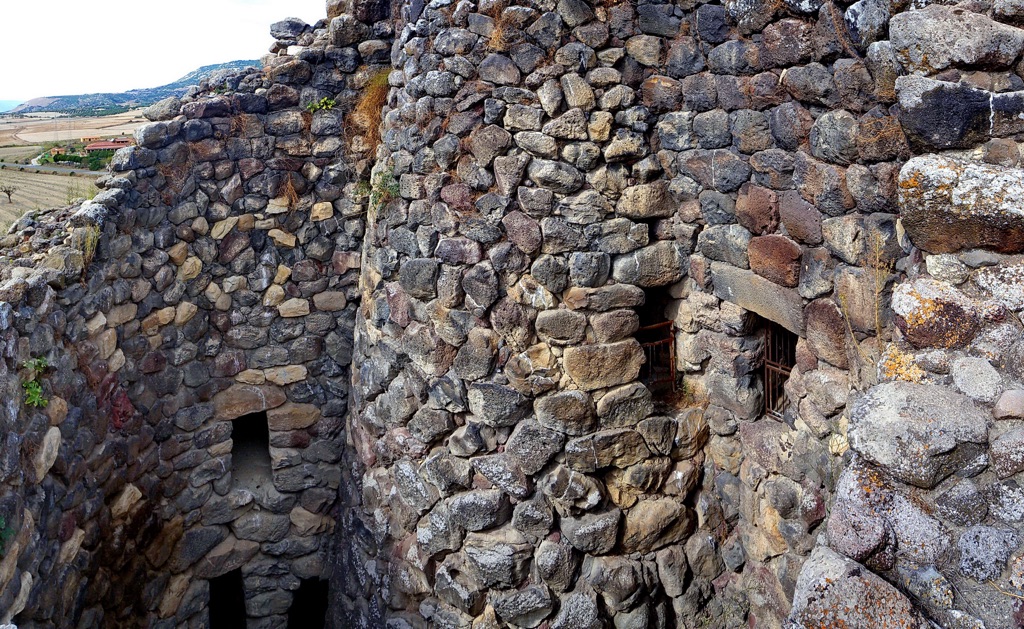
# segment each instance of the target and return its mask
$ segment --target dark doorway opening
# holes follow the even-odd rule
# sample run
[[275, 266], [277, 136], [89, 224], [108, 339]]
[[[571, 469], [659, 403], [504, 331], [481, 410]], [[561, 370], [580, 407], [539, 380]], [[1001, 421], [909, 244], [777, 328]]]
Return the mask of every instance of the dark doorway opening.
[[324, 629], [328, 603], [329, 585], [327, 580], [311, 579], [303, 579], [295, 593], [292, 604], [289, 610], [287, 629]]
[[238, 417], [232, 423], [232, 479], [235, 486], [252, 490], [261, 488], [272, 483], [272, 466], [269, 447], [269, 429], [266, 411]]
[[789, 405], [785, 392], [784, 386], [790, 375], [792, 369], [796, 362], [796, 348], [798, 336], [782, 326], [771, 321], [765, 320], [764, 325], [765, 358], [764, 363], [765, 414], [771, 416], [782, 419]]
[[672, 300], [666, 289], [646, 289], [645, 294], [645, 304], [637, 309], [640, 327], [636, 334], [636, 338], [643, 348], [646, 360], [641, 368], [640, 379], [654, 394], [674, 392], [676, 388], [675, 330], [673, 321], [668, 320], [666, 312]]
[[244, 588], [241, 569], [237, 569], [210, 580], [210, 594], [209, 605], [210, 629], [246, 629], [246, 616]]

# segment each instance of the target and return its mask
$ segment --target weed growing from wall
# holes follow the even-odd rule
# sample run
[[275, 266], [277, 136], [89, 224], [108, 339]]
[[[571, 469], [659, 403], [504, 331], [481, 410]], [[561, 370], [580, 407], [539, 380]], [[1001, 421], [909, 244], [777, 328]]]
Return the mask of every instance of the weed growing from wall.
[[26, 405], [38, 408], [45, 407], [48, 403], [48, 399], [43, 395], [43, 391], [41, 383], [39, 379], [49, 366], [46, 357], [38, 357], [24, 362], [23, 366], [30, 374], [28, 378], [22, 383], [22, 387], [25, 391], [24, 398]]
[[321, 110], [331, 110], [336, 106], [336, 102], [333, 98], [325, 97], [318, 101], [309, 103], [305, 108], [311, 113]]
[[399, 184], [394, 175], [391, 171], [386, 171], [379, 174], [374, 181], [370, 191], [370, 201], [371, 207], [378, 207], [383, 205], [395, 198], [399, 196]]

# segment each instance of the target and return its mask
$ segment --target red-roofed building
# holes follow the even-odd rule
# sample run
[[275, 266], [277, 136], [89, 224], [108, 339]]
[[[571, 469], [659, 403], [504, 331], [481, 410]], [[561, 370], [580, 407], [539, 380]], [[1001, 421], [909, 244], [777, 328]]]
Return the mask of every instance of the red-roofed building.
[[125, 143], [106, 141], [98, 141], [87, 145], [83, 148], [86, 154], [90, 154], [99, 151], [115, 151], [126, 145]]

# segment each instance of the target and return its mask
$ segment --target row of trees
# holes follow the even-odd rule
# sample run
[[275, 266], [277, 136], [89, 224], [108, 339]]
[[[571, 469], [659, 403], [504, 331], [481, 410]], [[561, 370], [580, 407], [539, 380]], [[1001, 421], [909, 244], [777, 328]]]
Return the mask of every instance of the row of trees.
[[51, 160], [56, 163], [72, 163], [86, 166], [90, 170], [96, 171], [104, 168], [115, 152], [111, 150], [104, 150], [102, 151], [95, 151], [85, 156], [69, 154], [60, 154], [52, 156]]

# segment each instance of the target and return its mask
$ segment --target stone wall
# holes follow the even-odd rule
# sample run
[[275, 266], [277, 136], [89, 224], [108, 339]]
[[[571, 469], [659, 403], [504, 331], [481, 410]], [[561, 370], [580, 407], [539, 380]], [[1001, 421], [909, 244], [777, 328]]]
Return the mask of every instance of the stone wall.
[[[324, 22], [277, 22], [264, 70], [222, 77], [183, 98], [150, 108], [136, 147], [119, 152], [96, 200], [23, 218], [0, 244], [1, 422], [11, 427], [0, 446], [1, 517], [0, 606], [23, 627], [208, 627], [209, 579], [242, 568], [250, 627], [282, 627], [300, 579], [331, 579], [330, 620], [337, 627], [926, 627], [1018, 627], [1024, 502], [1016, 477], [1024, 468], [1020, 264], [1020, 159], [1022, 12], [1010, 2], [918, 6], [879, 2], [589, 3], [583, 0], [372, 2], [330, 1]], [[266, 412], [273, 482], [246, 487], [232, 451], [231, 426]], [[677, 386], [653, 386], [643, 324], [670, 321]], [[779, 394], [764, 377], [767, 332], [796, 342], [778, 414], [764, 407]], [[43, 409], [19, 403], [34, 376], [50, 401]], [[24, 363], [41, 355], [49, 365], [38, 375]]]
[[[979, 146], [991, 137], [1017, 134], [1019, 36], [1014, 9], [984, 5], [916, 8], [864, 0], [847, 7], [828, 2], [608, 3], [550, 0], [506, 5], [494, 2], [412, 5], [393, 49], [392, 95], [375, 172], [401, 182], [398, 197], [371, 209], [362, 271], [365, 290], [356, 329], [356, 373], [350, 435], [363, 474], [350, 529], [363, 532], [346, 573], [359, 576], [348, 595], [355, 626], [468, 626], [638, 627], [906, 626], [925, 615], [944, 626], [1009, 625], [1016, 589], [1004, 580], [983, 599], [970, 567], [996, 540], [999, 551], [984, 576], [995, 578], [1020, 540], [997, 517], [997, 529], [940, 528], [929, 495], [913, 493], [888, 466], [942, 454], [925, 488], [954, 472], [967, 477], [985, 468], [988, 414], [945, 385], [977, 376], [948, 370], [958, 355], [921, 354], [905, 324], [932, 330], [936, 296], [906, 305], [921, 276], [951, 272], [963, 282], [977, 265], [1003, 261], [973, 250], [967, 262], [943, 254], [965, 246], [1014, 251], [1019, 221], [1012, 206], [1020, 171], [991, 173], [967, 199], [949, 185], [949, 165], [898, 174], [913, 153]], [[652, 393], [638, 378], [644, 358], [636, 334], [645, 299], [667, 299], [686, 396]], [[948, 335], [971, 347], [970, 370], [994, 371], [1021, 325], [1005, 307], [949, 305]], [[765, 417], [763, 371], [766, 320], [799, 335], [783, 418]], [[965, 159], [1018, 165], [1018, 145], [993, 139]], [[866, 562], [899, 590], [856, 565], [884, 549], [896, 562]], [[895, 416], [928, 423], [929, 429], [887, 425]], [[977, 210], [985, 195], [999, 195], [991, 213]], [[858, 472], [879, 484], [855, 491]], [[898, 497], [855, 502], [864, 493]], [[993, 167], [956, 165], [968, 174]], [[1000, 485], [984, 494], [1009, 499]], [[999, 439], [1017, 457], [1012, 436]]]
[[[369, 168], [354, 128], [343, 138], [344, 116], [386, 59], [390, 30], [353, 21], [347, 31], [287, 20], [273, 26], [277, 53], [261, 69], [220, 77], [182, 100], [171, 99], [146, 110], [151, 122], [136, 133], [137, 146], [118, 152], [96, 198], [69, 208], [25, 216], [0, 243], [0, 311], [3, 444], [0, 448], [0, 540], [0, 623], [13, 619], [21, 627], [206, 627], [210, 579], [241, 567], [250, 627], [281, 627], [301, 580], [329, 577], [340, 473], [365, 207], [355, 190], [360, 173]], [[270, 447], [261, 457], [233, 451], [232, 429], [240, 422], [261, 422]], [[36, 379], [49, 403], [37, 408], [24, 403], [22, 383]], [[48, 365], [37, 375], [22, 365], [40, 356]]]

